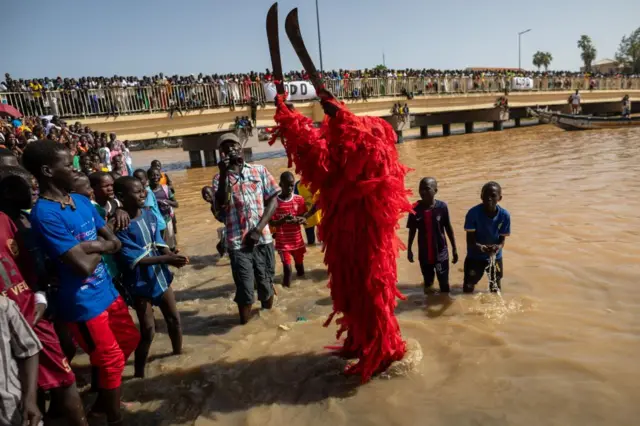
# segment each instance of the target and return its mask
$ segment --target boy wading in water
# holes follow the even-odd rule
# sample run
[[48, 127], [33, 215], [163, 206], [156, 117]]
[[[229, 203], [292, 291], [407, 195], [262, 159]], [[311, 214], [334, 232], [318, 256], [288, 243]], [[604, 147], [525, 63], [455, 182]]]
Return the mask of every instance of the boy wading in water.
[[66, 322], [75, 340], [90, 357], [91, 365], [98, 368], [99, 374], [98, 380], [99, 396], [93, 408], [94, 413], [104, 412], [110, 425], [121, 425], [120, 386], [126, 360], [138, 345], [140, 335], [129, 314], [127, 306], [114, 287], [101, 256], [118, 252], [121, 244], [88, 199], [78, 194], [70, 194], [75, 182], [75, 173], [71, 156], [64, 146], [53, 141], [36, 141], [28, 145], [23, 156], [24, 166], [37, 178], [40, 188], [40, 197], [31, 212], [33, 231], [40, 235], [40, 241], [48, 256], [55, 261], [57, 279], [60, 284], [56, 301], [58, 314], [61, 320]]
[[298, 277], [304, 275], [304, 256], [306, 249], [300, 227], [306, 223], [305, 215], [307, 211], [303, 196], [293, 194], [293, 188], [295, 184], [295, 176], [290, 172], [283, 172], [280, 178], [280, 184], [281, 192], [277, 197], [278, 205], [270, 223], [276, 228], [275, 235], [275, 245], [280, 255], [283, 265], [283, 287], [290, 287], [292, 271], [291, 265], [293, 256]]
[[510, 215], [508, 211], [497, 204], [502, 200], [501, 186], [496, 182], [490, 181], [482, 187], [481, 195], [482, 203], [470, 209], [466, 216], [464, 228], [467, 234], [467, 255], [464, 265], [464, 280], [463, 289], [465, 293], [472, 293], [476, 285], [482, 277], [485, 271], [491, 264], [491, 257], [495, 255], [495, 265], [496, 285], [491, 288], [491, 292], [501, 291], [501, 281], [503, 274], [502, 250], [505, 243], [506, 236], [510, 235]]
[[451, 263], [456, 264], [458, 260], [458, 256], [454, 233], [452, 228], [447, 204], [434, 198], [438, 191], [437, 181], [431, 177], [427, 177], [420, 180], [419, 189], [421, 200], [415, 203], [408, 219], [407, 226], [409, 230], [408, 249], [408, 260], [413, 264], [414, 260], [412, 249], [417, 230], [418, 236], [418, 252], [419, 262], [424, 281], [425, 293], [433, 285], [436, 275], [438, 280], [440, 291], [444, 293], [449, 292], [449, 255], [445, 232], [451, 242], [453, 259]]
[[179, 315], [176, 305], [174, 294], [170, 287], [174, 275], [168, 270], [168, 264], [179, 268], [189, 263], [186, 257], [172, 253], [163, 240], [155, 215], [144, 207], [147, 193], [141, 182], [134, 177], [120, 177], [115, 184], [115, 189], [118, 199], [122, 200], [124, 210], [129, 214], [131, 222], [128, 228], [116, 233], [123, 245], [117, 256], [121, 271], [123, 284], [133, 299], [133, 304], [140, 322], [141, 339], [135, 353], [135, 377], [144, 377], [146, 361], [155, 332], [155, 321], [152, 306], [159, 306], [164, 317], [172, 344], [174, 354], [180, 354], [182, 350], [182, 334]]

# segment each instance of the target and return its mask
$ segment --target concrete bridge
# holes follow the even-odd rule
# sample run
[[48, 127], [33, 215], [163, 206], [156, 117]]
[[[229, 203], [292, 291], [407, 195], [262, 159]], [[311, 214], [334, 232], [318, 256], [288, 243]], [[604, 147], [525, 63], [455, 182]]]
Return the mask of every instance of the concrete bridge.
[[[355, 114], [385, 117], [395, 128], [401, 142], [404, 131], [412, 127], [420, 127], [422, 137], [428, 136], [428, 126], [442, 126], [444, 136], [450, 134], [450, 124], [465, 123], [465, 132], [473, 132], [473, 122], [493, 122], [495, 130], [502, 130], [502, 123], [508, 119], [515, 120], [517, 126], [526, 117], [526, 107], [546, 106], [559, 111], [569, 112], [568, 98], [574, 91], [536, 91], [532, 92], [513, 92], [508, 95], [509, 117], [504, 116], [495, 104], [500, 94], [493, 93], [438, 94], [417, 96], [410, 100], [405, 97], [387, 97], [371, 98], [366, 101], [344, 101]], [[117, 132], [119, 139], [144, 140], [181, 137], [183, 141], [183, 149], [192, 152], [192, 166], [201, 165], [200, 151], [204, 151], [206, 165], [215, 164], [216, 157], [214, 152], [218, 135], [232, 130], [236, 116], [251, 116], [250, 108], [238, 106], [233, 110], [227, 107], [184, 112], [182, 116], [176, 111], [170, 119], [167, 113], [136, 114], [113, 117], [84, 118], [81, 122], [98, 131]], [[584, 114], [610, 114], [621, 113], [621, 98], [627, 93], [633, 100], [640, 97], [640, 89], [627, 90], [603, 90], [581, 92], [582, 106]], [[296, 103], [297, 110], [318, 122], [322, 121], [324, 113], [318, 101]], [[268, 104], [264, 107], [259, 107], [257, 113], [257, 127], [269, 127], [275, 125], [273, 118], [275, 107]], [[391, 111], [395, 103], [406, 104], [410, 107], [410, 119], [401, 122], [392, 116]], [[245, 148], [250, 149], [258, 147], [257, 130], [253, 137], [248, 138]]]

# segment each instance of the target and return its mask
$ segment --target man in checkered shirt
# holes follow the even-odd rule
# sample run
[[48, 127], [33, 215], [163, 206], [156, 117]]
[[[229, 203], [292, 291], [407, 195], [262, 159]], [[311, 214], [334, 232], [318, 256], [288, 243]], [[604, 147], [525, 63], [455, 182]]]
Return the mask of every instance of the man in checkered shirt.
[[230, 132], [219, 137], [218, 144], [222, 159], [218, 165], [221, 172], [213, 177], [212, 188], [214, 195], [213, 205], [216, 218], [226, 226], [226, 247], [229, 254], [236, 291], [235, 301], [238, 305], [241, 323], [245, 324], [249, 320], [254, 299], [254, 282], [257, 286], [258, 296], [263, 309], [271, 309], [274, 295], [273, 281], [275, 273], [275, 260], [273, 240], [268, 224], [277, 206], [277, 196], [281, 191], [275, 179], [264, 166], [245, 163], [242, 154], [242, 147], [237, 136]]

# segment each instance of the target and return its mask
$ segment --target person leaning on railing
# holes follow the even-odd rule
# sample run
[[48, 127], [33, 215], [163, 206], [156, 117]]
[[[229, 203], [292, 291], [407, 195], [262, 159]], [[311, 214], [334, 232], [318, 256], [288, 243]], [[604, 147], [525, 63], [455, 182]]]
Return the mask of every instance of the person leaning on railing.
[[[265, 69], [265, 73], [185, 76], [174, 75], [166, 78], [163, 74], [141, 78], [129, 76], [65, 78], [24, 80], [14, 79], [8, 74], [0, 85], [2, 92], [0, 101], [14, 106], [27, 115], [54, 115], [66, 117], [93, 115], [113, 115], [144, 112], [167, 111], [171, 117], [176, 112], [188, 110], [227, 106], [233, 109], [237, 103], [250, 103], [252, 97], [257, 97], [259, 104], [266, 102], [262, 82], [272, 80], [271, 72]], [[325, 71], [323, 79], [338, 98], [351, 97], [364, 100], [372, 96], [392, 96], [428, 93], [466, 92], [471, 89], [493, 92], [509, 88], [515, 73], [503, 70], [486, 70], [482, 71], [418, 69], [392, 70], [340, 70]], [[640, 88], [640, 76], [615, 74], [602, 81], [603, 75], [554, 71], [544, 72], [523, 72], [518, 75], [534, 78], [539, 82], [547, 80], [547, 84], [540, 83], [542, 90], [567, 90], [591, 86], [595, 89], [615, 88], [622, 89]], [[305, 72], [291, 71], [285, 74], [285, 81], [296, 81], [309, 79]], [[590, 85], [590, 79], [596, 83]]]

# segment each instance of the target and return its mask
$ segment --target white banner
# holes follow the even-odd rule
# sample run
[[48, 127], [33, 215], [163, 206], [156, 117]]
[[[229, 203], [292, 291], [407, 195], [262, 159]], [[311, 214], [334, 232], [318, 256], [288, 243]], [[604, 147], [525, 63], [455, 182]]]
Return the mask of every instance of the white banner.
[[514, 90], [532, 90], [534, 85], [533, 84], [533, 80], [532, 78], [524, 77], [514, 77], [512, 81], [512, 85], [511, 89]]
[[[309, 100], [316, 98], [316, 92], [314, 86], [308, 81], [293, 81], [291, 82], [285, 82], [285, 91], [289, 93], [288, 100], [292, 101]], [[274, 82], [266, 82], [264, 85], [265, 96], [267, 101], [274, 101], [277, 91]]]

